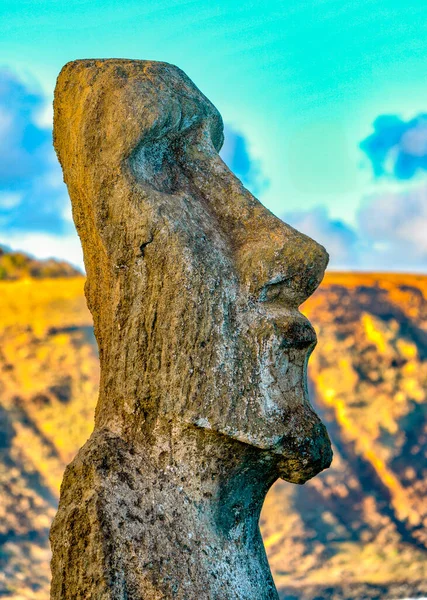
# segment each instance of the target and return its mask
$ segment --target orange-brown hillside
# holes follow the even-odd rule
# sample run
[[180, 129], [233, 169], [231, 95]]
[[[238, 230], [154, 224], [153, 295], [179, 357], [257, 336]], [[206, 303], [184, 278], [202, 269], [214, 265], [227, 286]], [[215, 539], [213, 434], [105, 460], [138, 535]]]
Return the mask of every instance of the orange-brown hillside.
[[[319, 333], [319, 344], [309, 363], [313, 402], [327, 423], [334, 444], [335, 456], [333, 467], [302, 487], [278, 482], [268, 496], [262, 516], [262, 529], [274, 576], [284, 599], [405, 598], [427, 593], [427, 537], [424, 529], [427, 524], [427, 420], [427, 276], [331, 273], [327, 276], [323, 285], [303, 307]], [[83, 277], [0, 282], [0, 597], [39, 600], [48, 598], [49, 567], [48, 528], [53, 517], [63, 468], [90, 434], [97, 392], [98, 364], [90, 317], [83, 298]]]
[[327, 424], [334, 446], [334, 465], [301, 489], [282, 483], [276, 484], [267, 500], [263, 515], [265, 540], [278, 586], [287, 591], [286, 598], [404, 598], [426, 592], [427, 556], [426, 547], [427, 503], [426, 499], [427, 483], [427, 401], [427, 277], [416, 275], [330, 273], [313, 297], [302, 307], [318, 330], [319, 344], [310, 361], [309, 369], [313, 402]]

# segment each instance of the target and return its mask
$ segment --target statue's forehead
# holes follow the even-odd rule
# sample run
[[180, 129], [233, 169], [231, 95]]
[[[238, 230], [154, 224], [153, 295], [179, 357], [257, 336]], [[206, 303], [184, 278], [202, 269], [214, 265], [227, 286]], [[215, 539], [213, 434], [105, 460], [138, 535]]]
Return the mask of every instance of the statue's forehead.
[[80, 60], [70, 64], [67, 75], [71, 76], [73, 71], [77, 71], [80, 77], [86, 78], [87, 82], [94, 91], [99, 87], [106, 93], [122, 90], [126, 93], [137, 93], [146, 95], [154, 101], [165, 99], [178, 98], [183, 102], [192, 102], [197, 103], [199, 111], [207, 115], [211, 113], [215, 115], [219, 113], [214, 106], [181, 69], [172, 64], [152, 61], [116, 59], [118, 60]]
[[[153, 138], [162, 137], [170, 132], [181, 133], [192, 126], [206, 122], [214, 145], [219, 149], [223, 140], [223, 123], [219, 112], [182, 70], [175, 66], [167, 63], [140, 60], [113, 59], [115, 60], [81, 60], [66, 66], [63, 71], [69, 81], [78, 81], [86, 91], [82, 97], [85, 104], [85, 111], [90, 110], [93, 103], [103, 107], [102, 112], [108, 119], [108, 124], [113, 118], [122, 131], [126, 126], [133, 127], [133, 122], [137, 121], [148, 132], [153, 127]], [[103, 128], [102, 118], [98, 125]], [[74, 102], [79, 103], [79, 99], [75, 97]], [[73, 96], [75, 90], [69, 90]]]

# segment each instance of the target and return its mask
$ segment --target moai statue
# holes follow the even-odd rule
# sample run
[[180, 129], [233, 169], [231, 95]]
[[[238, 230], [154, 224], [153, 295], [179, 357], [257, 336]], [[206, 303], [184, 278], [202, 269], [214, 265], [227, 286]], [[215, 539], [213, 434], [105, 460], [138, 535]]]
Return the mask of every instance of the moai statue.
[[82, 243], [87, 274], [86, 297], [93, 316], [101, 364], [100, 391], [93, 434], [65, 471], [58, 512], [51, 530], [53, 580], [50, 597], [55, 600], [265, 600], [278, 599], [257, 523], [266, 492], [277, 478], [300, 484], [330, 465], [332, 453], [327, 432], [309, 404], [305, 369], [317, 336], [297, 308], [320, 283], [328, 260], [324, 248], [279, 220], [245, 189], [217, 154], [223, 142], [223, 122], [217, 110], [180, 69], [167, 63], [113, 59], [76, 61], [66, 65], [59, 76], [54, 101], [54, 142], [72, 202], [74, 220]]

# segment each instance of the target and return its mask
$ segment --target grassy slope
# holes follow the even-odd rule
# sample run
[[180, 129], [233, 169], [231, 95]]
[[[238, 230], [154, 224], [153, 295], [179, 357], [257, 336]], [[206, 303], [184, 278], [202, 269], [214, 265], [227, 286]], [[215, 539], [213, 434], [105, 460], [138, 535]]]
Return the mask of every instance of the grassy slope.
[[[263, 534], [276, 581], [286, 598], [348, 598], [400, 597], [424, 590], [427, 572], [424, 528], [427, 523], [426, 501], [427, 405], [425, 394], [427, 379], [427, 278], [419, 276], [330, 274], [322, 287], [303, 308], [318, 330], [320, 342], [310, 364], [314, 403], [328, 424], [335, 449], [334, 467], [301, 488], [279, 481], [269, 493], [262, 516]], [[0, 283], [0, 544], [0, 595], [16, 599], [46, 599], [49, 578], [47, 533], [55, 505], [63, 468], [91, 432], [97, 391], [98, 363], [89, 314], [83, 299], [83, 277], [63, 279], [27, 280]]]

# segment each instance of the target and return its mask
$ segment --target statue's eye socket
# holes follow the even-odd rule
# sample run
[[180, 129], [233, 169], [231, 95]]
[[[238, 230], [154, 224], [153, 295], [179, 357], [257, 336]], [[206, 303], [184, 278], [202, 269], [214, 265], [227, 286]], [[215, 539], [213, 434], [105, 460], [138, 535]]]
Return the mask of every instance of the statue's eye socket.
[[158, 191], [169, 194], [174, 193], [179, 187], [178, 183], [180, 176], [180, 170], [174, 155], [174, 145], [166, 136], [157, 140], [142, 144], [135, 150], [131, 158], [131, 166], [133, 171], [139, 179]]

